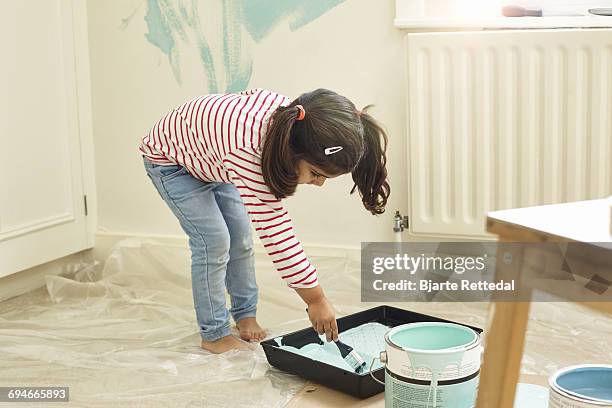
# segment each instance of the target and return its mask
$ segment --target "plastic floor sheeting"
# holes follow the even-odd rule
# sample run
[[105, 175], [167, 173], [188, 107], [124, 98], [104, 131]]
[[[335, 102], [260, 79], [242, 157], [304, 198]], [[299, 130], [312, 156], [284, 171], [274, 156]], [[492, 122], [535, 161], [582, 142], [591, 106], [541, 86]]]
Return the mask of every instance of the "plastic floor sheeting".
[[[280, 407], [285, 405], [304, 384], [303, 380], [270, 367], [261, 348], [253, 343], [253, 351], [234, 351], [216, 356], [201, 349], [192, 302], [188, 248], [162, 245], [153, 241], [125, 240], [117, 245], [108, 259], [96, 264], [80, 266], [76, 273], [66, 276], [48, 276], [44, 288], [0, 303], [0, 386], [70, 386], [70, 407]], [[575, 305], [560, 303], [540, 303], [533, 306], [522, 370], [526, 374], [548, 375], [561, 366], [612, 361], [612, 319]], [[256, 266], [260, 293], [258, 319], [269, 331], [270, 338], [309, 326], [304, 306], [298, 296], [281, 281], [265, 256], [257, 256]], [[377, 305], [360, 302], [360, 279], [359, 262], [340, 257], [310, 257], [318, 268], [321, 282], [339, 317]], [[397, 307], [438, 316], [486, 328], [488, 305], [484, 303], [390, 303]], [[42, 404], [19, 403], [19, 407], [38, 406]]]

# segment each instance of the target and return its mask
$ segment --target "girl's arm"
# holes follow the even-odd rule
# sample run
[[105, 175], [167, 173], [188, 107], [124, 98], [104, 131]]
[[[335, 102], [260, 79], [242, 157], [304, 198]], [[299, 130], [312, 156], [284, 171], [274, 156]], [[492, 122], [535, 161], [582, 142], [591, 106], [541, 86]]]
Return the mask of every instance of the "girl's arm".
[[334, 309], [326, 298], [320, 285], [313, 288], [298, 288], [296, 291], [303, 301], [308, 305], [307, 312], [313, 327], [318, 334], [323, 334], [325, 333], [327, 341], [338, 341], [338, 329]]

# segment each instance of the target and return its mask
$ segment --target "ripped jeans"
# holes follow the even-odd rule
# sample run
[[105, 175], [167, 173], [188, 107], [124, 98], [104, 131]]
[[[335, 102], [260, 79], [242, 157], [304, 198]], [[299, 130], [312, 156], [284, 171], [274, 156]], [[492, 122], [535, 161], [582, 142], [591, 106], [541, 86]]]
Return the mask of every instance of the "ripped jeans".
[[[258, 298], [258, 288], [256, 283], [251, 228], [246, 208], [242, 201], [237, 188], [233, 184], [218, 182], [204, 182], [190, 175], [184, 167], [173, 165], [155, 165], [143, 157], [146, 172], [160, 195], [178, 219], [182, 228], [188, 236], [191, 253], [191, 270], [193, 299], [201, 337], [204, 341], [213, 341], [230, 334], [230, 313], [235, 322], [248, 317], [255, 317]], [[226, 305], [226, 288], [231, 301], [231, 307], [228, 312]]]

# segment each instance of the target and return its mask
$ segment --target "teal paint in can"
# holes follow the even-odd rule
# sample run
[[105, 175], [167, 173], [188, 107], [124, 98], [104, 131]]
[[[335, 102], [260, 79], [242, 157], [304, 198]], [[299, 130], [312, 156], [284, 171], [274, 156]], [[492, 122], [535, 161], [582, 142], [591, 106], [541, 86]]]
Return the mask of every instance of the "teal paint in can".
[[481, 354], [481, 336], [470, 328], [458, 324], [437, 322], [421, 322], [398, 326], [388, 331], [385, 337], [385, 350], [380, 357], [385, 363], [385, 408], [470, 408], [475, 406], [479, 378]]

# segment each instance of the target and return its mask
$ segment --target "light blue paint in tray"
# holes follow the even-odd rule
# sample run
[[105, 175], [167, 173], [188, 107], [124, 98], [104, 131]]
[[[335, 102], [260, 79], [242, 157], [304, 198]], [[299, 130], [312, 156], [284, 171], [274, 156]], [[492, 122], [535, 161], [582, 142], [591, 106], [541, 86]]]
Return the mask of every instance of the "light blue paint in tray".
[[[366, 369], [360, 375], [367, 375], [373, 358], [379, 356], [380, 352], [385, 350], [384, 341], [384, 337], [389, 328], [381, 323], [371, 322], [350, 329], [339, 334], [339, 339], [346, 344], [352, 347], [364, 360], [367, 364]], [[281, 349], [306, 357], [310, 359], [323, 362], [351, 372], [355, 371], [344, 361], [336, 345], [331, 342], [327, 342], [322, 335], [323, 345], [315, 344], [308, 344], [300, 348], [281, 345], [282, 337], [276, 337], [274, 340]], [[373, 371], [383, 366], [378, 359], [374, 362]]]

